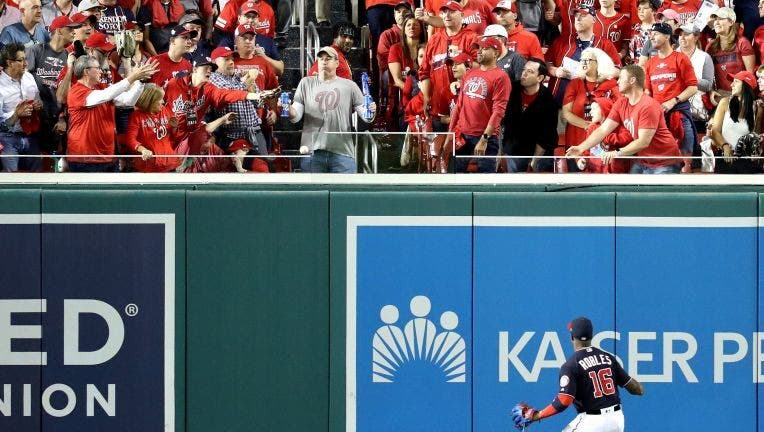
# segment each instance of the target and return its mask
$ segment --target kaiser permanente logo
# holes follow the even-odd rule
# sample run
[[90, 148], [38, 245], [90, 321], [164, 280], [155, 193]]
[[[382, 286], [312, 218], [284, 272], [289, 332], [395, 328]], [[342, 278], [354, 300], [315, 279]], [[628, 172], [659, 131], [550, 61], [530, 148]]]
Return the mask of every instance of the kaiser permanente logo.
[[419, 294], [411, 299], [409, 307], [412, 317], [401, 329], [397, 324], [399, 320], [399, 309], [394, 305], [384, 305], [380, 311], [380, 318], [384, 325], [377, 329], [373, 337], [372, 373], [374, 383], [393, 383], [403, 368], [416, 364], [427, 364], [440, 370], [444, 381], [451, 383], [464, 383], [466, 379], [466, 345], [463, 337], [455, 331], [459, 323], [458, 315], [452, 311], [445, 311], [440, 316], [440, 331], [429, 318], [431, 307], [430, 298]]

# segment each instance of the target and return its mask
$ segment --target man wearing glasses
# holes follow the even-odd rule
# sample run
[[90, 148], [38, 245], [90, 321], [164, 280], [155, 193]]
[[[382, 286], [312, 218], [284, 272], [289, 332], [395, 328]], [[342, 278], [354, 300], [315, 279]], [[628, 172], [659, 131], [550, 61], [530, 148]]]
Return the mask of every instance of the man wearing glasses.
[[115, 111], [115, 101], [127, 106], [133, 106], [144, 87], [140, 81], [150, 77], [157, 72], [158, 64], [151, 61], [145, 64], [134, 67], [123, 81], [107, 86], [101, 82], [101, 64], [97, 58], [86, 55], [77, 59], [73, 67], [73, 74], [77, 81], [73, 83], [67, 97], [70, 120], [68, 139], [67, 156], [76, 156], [67, 159], [70, 172], [117, 172], [114, 155], [116, 138]]
[[[5, 46], [0, 51], [0, 64], [4, 68], [0, 75], [0, 99], [2, 118], [0, 125], [0, 141], [3, 145], [2, 154], [7, 157], [2, 157], [2, 167], [5, 172], [17, 172], [20, 164], [19, 155], [39, 155], [37, 132], [42, 104], [39, 98], [39, 92], [33, 76], [27, 70], [27, 64], [24, 46], [18, 43], [12, 43]], [[40, 158], [24, 158], [21, 162], [22, 168], [29, 171], [40, 171]]]

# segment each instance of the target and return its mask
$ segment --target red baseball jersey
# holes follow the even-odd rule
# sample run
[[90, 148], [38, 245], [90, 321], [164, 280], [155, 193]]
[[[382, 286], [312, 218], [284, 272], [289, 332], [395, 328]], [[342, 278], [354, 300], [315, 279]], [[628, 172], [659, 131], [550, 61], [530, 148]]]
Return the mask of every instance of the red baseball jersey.
[[153, 75], [150, 80], [153, 83], [161, 87], [164, 87], [170, 79], [174, 78], [179, 72], [189, 72], [193, 69], [190, 61], [185, 58], [181, 58], [180, 62], [176, 62], [169, 58], [168, 53], [164, 53], [151, 57], [151, 60], [159, 62], [158, 72]]
[[665, 2], [657, 12], [662, 12], [663, 10], [670, 9], [676, 11], [679, 15], [680, 24], [686, 23], [695, 18], [703, 1], [701, 0], [687, 0], [683, 3]]
[[655, 133], [648, 147], [639, 152], [637, 156], [650, 157], [660, 156], [665, 157], [677, 157], [677, 159], [639, 159], [638, 163], [648, 167], [660, 167], [679, 163], [681, 155], [676, 140], [666, 126], [664, 115], [661, 105], [645, 93], [635, 105], [631, 105], [626, 97], [620, 98], [614, 105], [608, 118], [625, 127], [629, 132], [633, 140], [638, 139], [639, 129], [654, 129]]
[[484, 0], [469, 0], [462, 13], [462, 25], [480, 35], [482, 35], [487, 26], [496, 22], [495, 16], [492, 12], [491, 6]]
[[632, 23], [629, 17], [622, 13], [618, 12], [612, 17], [605, 17], [602, 13], [597, 11], [594, 27], [594, 32], [601, 37], [606, 38], [611, 42], [619, 53], [626, 46], [628, 46], [628, 42], [631, 36]]
[[468, 53], [474, 59], [476, 55], [476, 49], [472, 46], [477, 40], [477, 34], [467, 29], [463, 29], [453, 36], [448, 36], [445, 31], [437, 31], [428, 42], [423, 61], [419, 68], [419, 80], [430, 79], [430, 88], [431, 96], [430, 103], [432, 112], [437, 115], [446, 115], [450, 112], [449, 101], [450, 92], [448, 90], [450, 83], [454, 80], [450, 65], [445, 62], [448, 57], [452, 58], [463, 52]]
[[494, 127], [493, 135], [498, 135], [500, 131], [500, 124], [504, 116], [511, 89], [511, 83], [507, 74], [501, 68], [495, 67], [484, 71], [480, 68], [469, 69], [463, 78], [460, 94], [451, 118], [456, 119], [455, 129], [467, 135], [478, 136], [483, 134], [487, 124]]
[[646, 77], [645, 89], [650, 91], [653, 98], [660, 103], [665, 102], [677, 96], [686, 88], [690, 86], [697, 86], [698, 82], [691, 62], [687, 55], [678, 51], [673, 51], [668, 57], [662, 58], [658, 55], [651, 57], [647, 62], [645, 67]]

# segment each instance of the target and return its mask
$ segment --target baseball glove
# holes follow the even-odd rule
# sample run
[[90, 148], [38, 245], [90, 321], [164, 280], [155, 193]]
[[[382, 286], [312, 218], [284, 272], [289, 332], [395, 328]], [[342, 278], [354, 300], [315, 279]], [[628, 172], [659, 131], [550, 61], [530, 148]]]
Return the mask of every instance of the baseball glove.
[[131, 58], [135, 53], [137, 48], [137, 44], [132, 30], [123, 30], [115, 33], [115, 43], [117, 51], [120, 56], [124, 58]]
[[526, 404], [521, 402], [515, 405], [512, 409], [512, 419], [517, 429], [523, 429], [529, 425], [533, 421], [534, 415], [538, 412]]

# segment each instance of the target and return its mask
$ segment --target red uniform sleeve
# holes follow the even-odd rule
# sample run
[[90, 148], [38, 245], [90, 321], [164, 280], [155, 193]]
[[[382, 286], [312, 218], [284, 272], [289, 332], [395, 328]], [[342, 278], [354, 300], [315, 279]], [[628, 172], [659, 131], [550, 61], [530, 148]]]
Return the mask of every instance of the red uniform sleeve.
[[134, 110], [130, 115], [130, 116], [126, 133], [126, 142], [130, 149], [137, 152], [137, 147], [143, 144], [139, 142], [138, 134], [141, 129], [140, 125], [142, 113], [138, 110]]
[[233, 90], [221, 89], [209, 83], [203, 86], [203, 94], [211, 101], [212, 105], [218, 108], [222, 107], [224, 105], [235, 102], [245, 100], [248, 93], [243, 90]]
[[240, 6], [238, 0], [230, 0], [226, 4], [215, 22], [215, 27], [222, 31], [226, 32], [233, 33], [234, 29], [238, 22], [238, 10]]
[[489, 120], [488, 124], [494, 127], [494, 132], [497, 136], [500, 131], [500, 125], [503, 120], [511, 89], [511, 83], [507, 74], [503, 71], [499, 69], [498, 79], [494, 80], [492, 114]]

